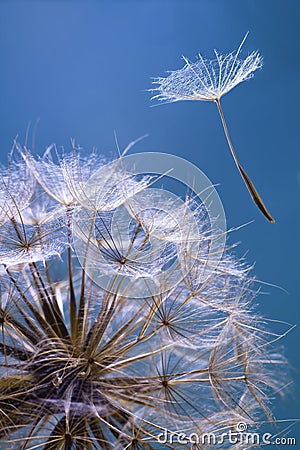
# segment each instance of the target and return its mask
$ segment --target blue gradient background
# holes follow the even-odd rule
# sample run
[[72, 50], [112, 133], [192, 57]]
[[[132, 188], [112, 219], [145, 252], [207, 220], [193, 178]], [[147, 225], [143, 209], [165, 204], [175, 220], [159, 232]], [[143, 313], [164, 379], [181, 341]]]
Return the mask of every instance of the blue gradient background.
[[[50, 142], [69, 149], [71, 136], [88, 151], [95, 147], [105, 155], [115, 154], [114, 129], [117, 134], [121, 148], [147, 132], [150, 137], [136, 145], [134, 151], [163, 151], [183, 157], [200, 167], [218, 188], [226, 212], [229, 228], [254, 221], [249, 225], [231, 234], [230, 243], [242, 241], [236, 251], [241, 256], [247, 252], [247, 262], [255, 264], [254, 272], [259, 279], [280, 286], [288, 292], [265, 285], [262, 290], [270, 294], [259, 297], [259, 309], [266, 316], [299, 325], [300, 169], [299, 133], [300, 27], [300, 2], [296, 0], [192, 0], [54, 1], [0, 1], [0, 143], [1, 161], [5, 161], [15, 135], [24, 143], [27, 125], [40, 119], [35, 138], [35, 150], [41, 153]], [[150, 77], [161, 75], [167, 70], [182, 67], [181, 54], [193, 60], [199, 50], [210, 58], [213, 48], [226, 52], [236, 49], [246, 31], [250, 32], [242, 55], [257, 48], [264, 57], [264, 67], [253, 79], [237, 87], [223, 99], [223, 107], [238, 155], [276, 220], [275, 226], [267, 222], [251, 200], [230, 156], [215, 105], [211, 103], [183, 102], [150, 108]], [[296, 381], [293, 396], [275, 407], [276, 418], [299, 417], [299, 377], [297, 369], [293, 374]], [[282, 340], [292, 367], [300, 368], [300, 326]], [[300, 428], [296, 426], [287, 434], [297, 437], [300, 446]]]

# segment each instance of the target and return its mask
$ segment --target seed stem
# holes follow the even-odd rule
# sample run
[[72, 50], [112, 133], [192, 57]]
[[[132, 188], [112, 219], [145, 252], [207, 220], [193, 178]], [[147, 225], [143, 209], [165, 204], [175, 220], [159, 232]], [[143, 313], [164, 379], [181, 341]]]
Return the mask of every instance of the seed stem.
[[245, 183], [248, 190], [257, 206], [265, 216], [273, 224], [275, 221], [264, 204], [261, 198], [252, 182], [240, 164], [238, 160], [231, 141], [223, 112], [220, 101], [220, 99], [216, 99], [215, 102], [217, 104], [218, 110], [222, 123], [222, 124], [227, 141], [231, 152], [237, 167]]

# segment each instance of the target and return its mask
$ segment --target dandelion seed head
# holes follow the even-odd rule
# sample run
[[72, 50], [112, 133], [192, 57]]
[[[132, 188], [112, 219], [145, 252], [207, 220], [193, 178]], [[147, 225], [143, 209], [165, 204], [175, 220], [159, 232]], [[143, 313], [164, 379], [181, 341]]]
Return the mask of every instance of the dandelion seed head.
[[[100, 173], [94, 172], [87, 158], [59, 157], [59, 164], [37, 160], [27, 151], [22, 155], [45, 195], [37, 188], [26, 202], [15, 197], [17, 178], [2, 174], [9, 181], [11, 195], [0, 199], [3, 205], [9, 197], [15, 206], [5, 217], [0, 234], [0, 447], [9, 449], [102, 449], [109, 450], [171, 448], [160, 443], [159, 435], [165, 431], [175, 437], [182, 433], [225, 433], [244, 422], [258, 428], [261, 418], [271, 419], [269, 396], [283, 388], [281, 381], [286, 379], [285, 361], [275, 344], [287, 330], [272, 333], [255, 308], [256, 289], [248, 267], [226, 248], [224, 222], [218, 197], [205, 177], [187, 185], [192, 193], [177, 198], [152, 186], [154, 169], [151, 157], [147, 161], [148, 175], [143, 171], [139, 174], [126, 165], [123, 156], [113, 163], [100, 167]], [[163, 166], [169, 159], [176, 170], [176, 158], [161, 155], [158, 163]], [[94, 276], [96, 271], [110, 283], [107, 290]], [[180, 160], [180, 167], [188, 167], [191, 180], [194, 169]], [[76, 191], [75, 180], [79, 180], [80, 186]], [[170, 168], [163, 167], [163, 175]]]

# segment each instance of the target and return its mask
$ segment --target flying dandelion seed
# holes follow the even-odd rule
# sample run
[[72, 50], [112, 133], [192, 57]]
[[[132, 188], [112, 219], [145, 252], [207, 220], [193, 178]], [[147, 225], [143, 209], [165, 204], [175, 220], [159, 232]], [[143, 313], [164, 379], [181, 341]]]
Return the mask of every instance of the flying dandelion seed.
[[[0, 449], [25, 450], [146, 450], [187, 448], [175, 439], [183, 433], [227, 433], [242, 421], [259, 430], [260, 421], [273, 421], [269, 408], [273, 393], [281, 392], [286, 382], [285, 361], [275, 344], [284, 332], [271, 332], [255, 310], [256, 293], [247, 267], [224, 249], [225, 231], [215, 227], [218, 220], [212, 214], [213, 194], [207, 194], [210, 202], [193, 195], [183, 201], [161, 193], [151, 187], [150, 178], [125, 170], [125, 162], [122, 158], [105, 166], [102, 159], [96, 158], [92, 169], [89, 159], [72, 154], [58, 157], [58, 164], [45, 158], [36, 161], [28, 150], [20, 149], [23, 159], [2, 174], [7, 194], [0, 199], [0, 215], [2, 222], [0, 243]], [[107, 291], [87, 275], [87, 252], [82, 251], [80, 266], [76, 258], [74, 242], [80, 235], [87, 249], [91, 245], [95, 256], [94, 265], [101, 259], [101, 271], [107, 274], [115, 288]], [[78, 225], [78, 208], [95, 217], [93, 233], [83, 220]], [[156, 166], [168, 161], [175, 165], [179, 158], [157, 153]], [[27, 173], [27, 196], [18, 194], [21, 173]], [[160, 436], [164, 433], [174, 436], [173, 444], [163, 443]], [[122, 223], [121, 209], [126, 207], [127, 229]], [[168, 270], [176, 275], [176, 283], [169, 285]], [[152, 171], [151, 160], [145, 153], [145, 165]], [[210, 449], [210, 445], [197, 447], [190, 441], [190, 448]], [[147, 291], [139, 284], [146, 280]], [[135, 155], [137, 165], [142, 157]], [[76, 192], [76, 179], [81, 181]], [[211, 269], [203, 276], [206, 266]], [[197, 246], [192, 245], [197, 235]], [[226, 442], [220, 448], [229, 448]]]
[[167, 78], [159, 77], [154, 80], [153, 84], [159, 85], [151, 92], [158, 92], [152, 98], [168, 103], [183, 100], [189, 100], [212, 101], [216, 103], [224, 131], [228, 144], [236, 165], [255, 203], [268, 220], [272, 223], [275, 223], [273, 218], [264, 204], [254, 185], [245, 171], [239, 162], [230, 137], [221, 105], [221, 97], [227, 93], [240, 83], [253, 77], [256, 70], [262, 67], [262, 58], [256, 50], [243, 59], [239, 58], [240, 52], [248, 34], [246, 34], [237, 51], [224, 55], [215, 50], [216, 59], [212, 60], [207, 60], [199, 53], [197, 62], [190, 62], [187, 58], [183, 58], [186, 64], [183, 68], [175, 71], [171, 71]]

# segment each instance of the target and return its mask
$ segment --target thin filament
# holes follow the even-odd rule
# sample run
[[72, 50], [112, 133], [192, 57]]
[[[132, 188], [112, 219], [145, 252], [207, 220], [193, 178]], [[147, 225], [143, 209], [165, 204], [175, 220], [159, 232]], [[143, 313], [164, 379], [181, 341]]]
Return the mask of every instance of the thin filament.
[[275, 221], [264, 204], [254, 185], [240, 164], [238, 160], [231, 141], [228, 130], [223, 112], [221, 106], [220, 100], [216, 99], [215, 101], [217, 105], [219, 113], [222, 123], [226, 138], [231, 152], [237, 167], [245, 183], [248, 190], [257, 206], [265, 216], [273, 224]]

